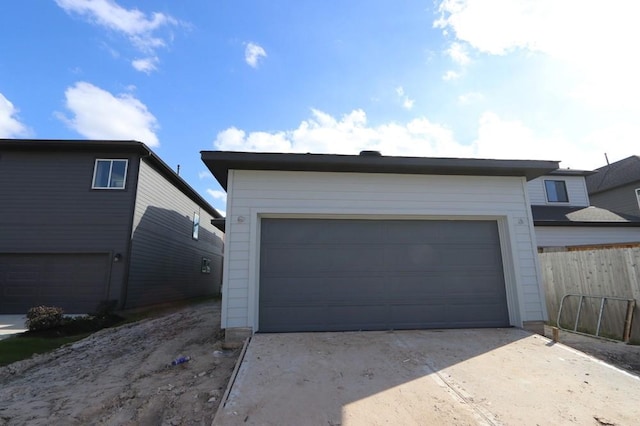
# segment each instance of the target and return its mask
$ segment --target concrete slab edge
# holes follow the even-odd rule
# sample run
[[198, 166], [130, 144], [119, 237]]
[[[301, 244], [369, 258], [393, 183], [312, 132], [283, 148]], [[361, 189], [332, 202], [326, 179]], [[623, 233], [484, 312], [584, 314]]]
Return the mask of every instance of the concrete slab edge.
[[226, 389], [222, 397], [219, 405], [215, 415], [212, 422], [212, 426], [216, 426], [216, 421], [220, 413], [224, 408], [226, 404], [229, 394], [234, 383], [237, 377], [238, 372], [246, 353], [248, 345], [252, 337], [245, 338], [245, 340], [240, 354], [233, 370]]
[[589, 354], [582, 352], [571, 347], [566, 345], [559, 341], [554, 341], [551, 339], [541, 335], [535, 335], [536, 338], [539, 338], [546, 342], [546, 346], [552, 346], [559, 345], [559, 347], [575, 355], [581, 356], [591, 360], [596, 363], [604, 366], [623, 374], [636, 380], [640, 380], [640, 377], [630, 372], [618, 367], [601, 360]]

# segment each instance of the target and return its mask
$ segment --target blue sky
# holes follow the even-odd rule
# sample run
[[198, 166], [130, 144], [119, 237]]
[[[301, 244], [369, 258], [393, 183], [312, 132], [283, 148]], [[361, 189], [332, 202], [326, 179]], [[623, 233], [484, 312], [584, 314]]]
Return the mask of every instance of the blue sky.
[[170, 167], [181, 166], [181, 176], [218, 209], [225, 212], [224, 194], [200, 160], [200, 150], [303, 152], [355, 154], [364, 149], [377, 149], [389, 155], [562, 160], [562, 167], [590, 169], [605, 165], [604, 152], [613, 161], [637, 154], [640, 137], [640, 68], [635, 41], [640, 40], [640, 27], [635, 23], [640, 7], [635, 0], [361, 0], [179, 1], [157, 0], [43, 0], [38, 2], [4, 1], [0, 7], [0, 138], [133, 139], [147, 143]]

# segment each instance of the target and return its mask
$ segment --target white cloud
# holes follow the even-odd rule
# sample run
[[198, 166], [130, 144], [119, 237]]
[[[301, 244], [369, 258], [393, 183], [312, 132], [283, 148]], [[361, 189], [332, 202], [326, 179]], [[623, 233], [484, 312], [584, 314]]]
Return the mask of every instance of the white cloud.
[[132, 61], [132, 66], [137, 70], [149, 74], [152, 72], [157, 70], [157, 65], [159, 61], [158, 56], [152, 56], [154, 57], [149, 57], [136, 59]]
[[640, 123], [620, 128], [608, 128], [589, 135], [581, 139], [568, 138], [560, 133], [545, 135], [538, 134], [524, 123], [518, 120], [505, 120], [492, 111], [486, 111], [480, 118], [478, 124], [477, 137], [473, 143], [473, 149], [474, 155], [481, 158], [550, 160], [561, 161], [561, 167], [568, 167], [576, 169], [594, 169], [605, 164], [604, 153], [609, 153], [609, 158], [613, 161], [627, 157], [630, 153], [628, 148], [637, 142], [637, 135], [640, 135]]
[[410, 110], [414, 107], [415, 100], [411, 99], [407, 96], [406, 97], [404, 87], [400, 86], [396, 88], [396, 92], [398, 96], [402, 99], [402, 105], [404, 109]]
[[464, 44], [459, 42], [453, 42], [450, 46], [446, 51], [447, 55], [456, 63], [462, 66], [468, 65], [471, 61], [466, 48]]
[[478, 92], [469, 92], [458, 96], [458, 103], [461, 105], [469, 105], [483, 100], [484, 99], [484, 95], [482, 93]]
[[112, 139], [137, 140], [145, 143], [150, 146], [157, 146], [159, 142], [155, 132], [158, 127], [157, 121], [144, 104], [130, 94], [125, 93], [114, 96], [109, 92], [86, 82], [79, 82], [65, 90], [66, 106], [72, 114], [71, 119], [60, 113], [56, 115], [72, 129], [88, 139]]
[[208, 179], [213, 177], [210, 171], [206, 170], [202, 170], [204, 171], [200, 171], [198, 174], [199, 179]]
[[[157, 34], [164, 28], [181, 25], [180, 21], [169, 15], [158, 12], [147, 14], [135, 8], [127, 9], [119, 5], [113, 0], [55, 0], [58, 6], [70, 14], [76, 14], [95, 24], [126, 36], [136, 49], [151, 55], [159, 48], [166, 46], [167, 38]], [[136, 66], [136, 60], [132, 64], [136, 69], [148, 73], [152, 68]]]
[[27, 127], [19, 120], [18, 115], [19, 110], [0, 92], [0, 138], [9, 138], [24, 137], [29, 133]]
[[443, 0], [439, 6], [440, 18], [434, 23], [435, 27], [442, 28], [446, 34], [452, 33], [456, 39], [482, 52], [494, 55], [504, 55], [517, 49], [544, 54], [568, 66], [576, 77], [571, 92], [575, 97], [596, 106], [614, 107], [619, 109], [632, 108], [640, 112], [636, 99], [640, 96], [640, 62], [633, 53], [640, 38], [640, 27], [635, 23], [640, 12], [640, 3], [634, 0], [620, 0], [612, 2], [593, 0]]
[[214, 142], [216, 149], [236, 151], [291, 152], [333, 153], [338, 154], [356, 154], [362, 150], [380, 150], [384, 155], [431, 156], [446, 151], [450, 156], [462, 155], [470, 149], [455, 144], [452, 133], [449, 129], [431, 122], [425, 118], [415, 119], [405, 124], [391, 123], [373, 127], [368, 125], [365, 111], [355, 110], [337, 119], [321, 111], [313, 109], [311, 118], [301, 122], [296, 129], [269, 133], [265, 132], [255, 132], [247, 133], [234, 127], [221, 131]]
[[[296, 129], [274, 132], [247, 132], [233, 127], [220, 132], [214, 142], [214, 148], [222, 150], [240, 151], [355, 154], [362, 150], [378, 150], [384, 155], [440, 157], [546, 160], [562, 161], [561, 167], [593, 169], [603, 165], [603, 152], [609, 152], [610, 159], [628, 156], [625, 146], [633, 141], [632, 135], [640, 135], [640, 123], [633, 128], [625, 128], [618, 131], [608, 129], [601, 134], [594, 134], [580, 140], [565, 137], [562, 133], [539, 134], [520, 120], [506, 119], [491, 111], [485, 111], [478, 120], [476, 137], [466, 142], [456, 140], [452, 131], [445, 126], [431, 121], [425, 117], [417, 118], [405, 123], [390, 123], [374, 126], [368, 125], [365, 111], [355, 110], [337, 119], [319, 110], [312, 110], [312, 118], [302, 121]], [[623, 134], [627, 136], [615, 139]]]
[[226, 192], [219, 190], [208, 189], [206, 190], [210, 197], [216, 200], [221, 200], [225, 202], [226, 202], [227, 196]]
[[460, 73], [452, 70], [448, 70], [442, 77], [442, 79], [446, 81], [450, 81], [458, 79], [461, 75]]
[[245, 60], [247, 64], [256, 69], [261, 58], [266, 58], [267, 54], [264, 48], [259, 45], [252, 42], [248, 42], [246, 46], [245, 51]]

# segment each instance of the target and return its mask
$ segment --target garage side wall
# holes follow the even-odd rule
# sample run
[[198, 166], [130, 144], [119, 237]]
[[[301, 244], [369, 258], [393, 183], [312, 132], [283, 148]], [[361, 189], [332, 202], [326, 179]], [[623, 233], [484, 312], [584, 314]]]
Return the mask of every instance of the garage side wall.
[[445, 176], [344, 173], [260, 171], [230, 170], [227, 209], [225, 274], [223, 280], [223, 306], [222, 327], [257, 329], [260, 217], [295, 217], [389, 219], [482, 219], [497, 220], [500, 231], [511, 324], [522, 327], [523, 322], [546, 320], [546, 315], [539, 277], [535, 239], [524, 177]]
[[[194, 297], [214, 295], [220, 293], [222, 266], [223, 234], [211, 225], [212, 215], [190, 198], [148, 163], [142, 160], [140, 167], [138, 194], [134, 212], [129, 280], [126, 297], [126, 307], [133, 307], [167, 302]], [[199, 227], [197, 239], [193, 236], [194, 222], [194, 214], [199, 218]], [[203, 258], [210, 260], [210, 269], [203, 273], [202, 264]]]

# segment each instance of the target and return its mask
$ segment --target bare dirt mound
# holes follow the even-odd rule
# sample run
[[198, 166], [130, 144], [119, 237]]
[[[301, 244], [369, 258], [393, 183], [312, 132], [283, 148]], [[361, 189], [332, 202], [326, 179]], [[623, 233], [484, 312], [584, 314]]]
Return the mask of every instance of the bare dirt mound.
[[[210, 425], [217, 409], [240, 351], [226, 351], [221, 348], [220, 317], [220, 302], [211, 302], [194, 306], [156, 318], [101, 331], [73, 344], [68, 345], [48, 354], [41, 355], [0, 368], [0, 425]], [[190, 362], [172, 366], [171, 361], [180, 356], [191, 356]]]

